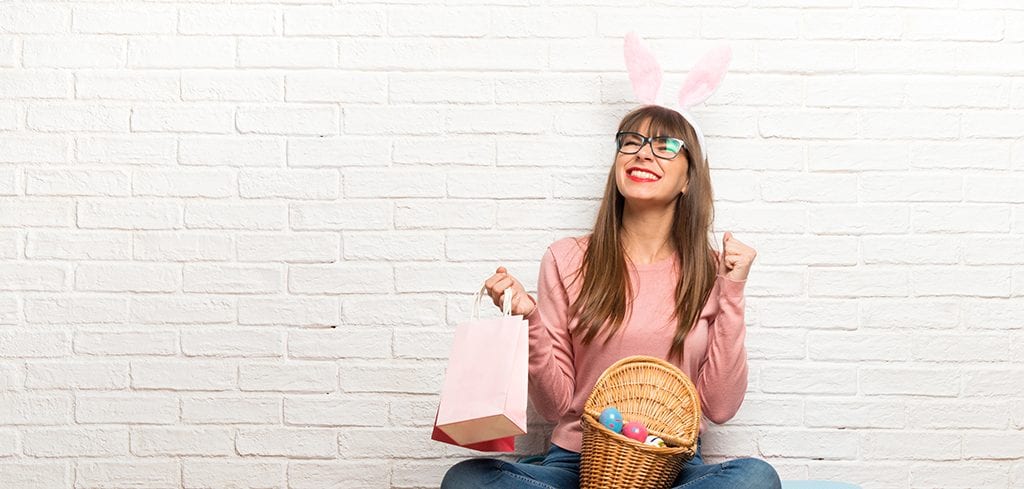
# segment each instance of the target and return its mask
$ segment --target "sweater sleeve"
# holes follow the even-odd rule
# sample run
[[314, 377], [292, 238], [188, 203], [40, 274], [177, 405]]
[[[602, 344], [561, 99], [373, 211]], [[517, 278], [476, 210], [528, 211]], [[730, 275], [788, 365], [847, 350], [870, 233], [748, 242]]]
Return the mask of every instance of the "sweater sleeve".
[[748, 373], [747, 356], [745, 347], [744, 290], [746, 281], [736, 281], [721, 275], [717, 276], [719, 310], [709, 326], [710, 331], [705, 363], [701, 366], [696, 387], [700, 398], [702, 412], [706, 418], [717, 424], [725, 423], [735, 415], [744, 399], [748, 383]]
[[549, 246], [541, 260], [538, 287], [537, 305], [532, 313], [526, 318], [529, 323], [529, 392], [535, 410], [549, 421], [556, 421], [570, 408], [575, 388], [575, 374], [572, 343], [568, 328], [568, 295], [557, 266], [553, 252]]

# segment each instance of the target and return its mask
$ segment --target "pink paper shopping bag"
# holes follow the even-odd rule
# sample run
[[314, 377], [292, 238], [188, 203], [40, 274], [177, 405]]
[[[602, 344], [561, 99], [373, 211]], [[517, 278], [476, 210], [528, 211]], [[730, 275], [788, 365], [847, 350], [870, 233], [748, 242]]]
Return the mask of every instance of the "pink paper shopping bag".
[[512, 451], [514, 447], [514, 436], [526, 433], [527, 384], [528, 380], [528, 323], [521, 315], [511, 316], [511, 289], [505, 290], [502, 317], [489, 319], [479, 319], [479, 304], [487, 289], [483, 287], [476, 293], [471, 319], [457, 326], [443, 385], [432, 439], [482, 451]]

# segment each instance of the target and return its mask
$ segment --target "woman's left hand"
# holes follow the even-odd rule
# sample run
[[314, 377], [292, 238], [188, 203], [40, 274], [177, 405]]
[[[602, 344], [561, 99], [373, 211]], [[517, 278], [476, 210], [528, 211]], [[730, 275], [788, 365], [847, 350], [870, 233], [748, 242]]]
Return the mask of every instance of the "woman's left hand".
[[723, 239], [723, 248], [722, 255], [723, 259], [720, 260], [718, 274], [723, 275], [731, 280], [740, 281], [746, 280], [748, 275], [753, 261], [756, 256], [756, 250], [734, 238], [731, 232], [725, 232]]

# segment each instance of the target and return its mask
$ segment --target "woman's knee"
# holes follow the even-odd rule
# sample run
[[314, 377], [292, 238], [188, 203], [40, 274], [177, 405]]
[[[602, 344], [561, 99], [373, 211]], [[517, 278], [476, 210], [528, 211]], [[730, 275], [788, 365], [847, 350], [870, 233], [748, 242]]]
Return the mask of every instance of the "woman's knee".
[[755, 458], [742, 458], [728, 462], [743, 474], [743, 480], [747, 483], [742, 487], [747, 487], [753, 489], [781, 489], [781, 483], [779, 475], [772, 465], [763, 460]]
[[500, 471], [497, 460], [482, 458], [463, 460], [449, 468], [444, 477], [441, 483], [440, 489], [474, 489], [482, 487], [500, 477]]

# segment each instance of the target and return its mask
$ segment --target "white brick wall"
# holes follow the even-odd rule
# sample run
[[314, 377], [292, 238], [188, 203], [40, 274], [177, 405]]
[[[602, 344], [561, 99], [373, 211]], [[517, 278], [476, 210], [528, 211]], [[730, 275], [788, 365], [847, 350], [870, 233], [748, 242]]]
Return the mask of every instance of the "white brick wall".
[[[448, 466], [475, 453], [428, 441], [454, 325], [469, 317], [475, 287], [501, 264], [534, 289], [540, 256], [550, 241], [589, 230], [613, 150], [609, 135], [622, 115], [635, 106], [622, 62], [622, 35], [639, 30], [666, 68], [665, 94], [674, 93], [686, 71], [713, 41], [728, 41], [735, 52], [730, 72], [716, 96], [697, 111], [707, 134], [718, 202], [716, 232], [730, 230], [760, 251], [748, 289], [750, 390], [738, 417], [704, 435], [709, 460], [751, 455], [769, 459], [786, 478], [836, 478], [861, 483], [865, 489], [1024, 488], [1024, 136], [1024, 8], [1012, 0], [659, 0], [631, 6], [612, 0], [402, 2], [306, 0], [136, 2], [32, 0], [0, 4], [0, 488], [435, 488]], [[543, 451], [549, 426], [537, 420], [521, 452]]]

